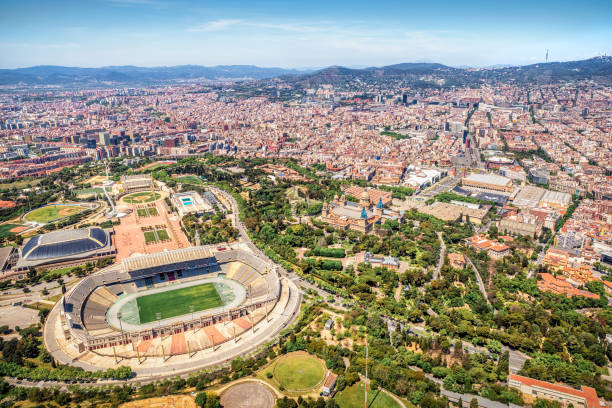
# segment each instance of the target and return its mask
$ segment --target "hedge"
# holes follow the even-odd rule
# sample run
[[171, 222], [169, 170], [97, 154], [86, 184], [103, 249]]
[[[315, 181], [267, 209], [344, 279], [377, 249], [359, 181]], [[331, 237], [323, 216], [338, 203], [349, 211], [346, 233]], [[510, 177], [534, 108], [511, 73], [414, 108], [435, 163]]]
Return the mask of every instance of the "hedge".
[[316, 268], [326, 270], [333, 270], [340, 271], [343, 269], [342, 262], [334, 260], [320, 259], [318, 260], [314, 258], [304, 258], [304, 261]]
[[312, 251], [315, 256], [329, 257], [338, 258], [343, 258], [346, 256], [345, 249], [341, 248], [333, 248], [315, 247], [313, 251]]

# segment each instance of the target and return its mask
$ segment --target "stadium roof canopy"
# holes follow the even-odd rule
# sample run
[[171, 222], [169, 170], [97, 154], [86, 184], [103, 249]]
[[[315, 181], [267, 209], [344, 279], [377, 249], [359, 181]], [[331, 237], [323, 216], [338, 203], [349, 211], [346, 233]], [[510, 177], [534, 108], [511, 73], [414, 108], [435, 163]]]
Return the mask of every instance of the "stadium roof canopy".
[[199, 265], [201, 260], [205, 259], [212, 258], [213, 254], [209, 247], [198, 246], [194, 247], [189, 247], [170, 251], [166, 251], [150, 254], [133, 256], [122, 261], [122, 270], [129, 273], [137, 271], [149, 271], [152, 269], [159, 269], [159, 273], [165, 271], [166, 267], [170, 267], [171, 270], [183, 267], [187, 268]]
[[103, 229], [95, 228], [66, 230], [56, 231], [36, 236], [30, 239], [25, 245], [22, 250], [22, 258], [26, 260], [31, 261], [70, 256], [100, 249], [108, 245], [109, 239], [108, 235]]

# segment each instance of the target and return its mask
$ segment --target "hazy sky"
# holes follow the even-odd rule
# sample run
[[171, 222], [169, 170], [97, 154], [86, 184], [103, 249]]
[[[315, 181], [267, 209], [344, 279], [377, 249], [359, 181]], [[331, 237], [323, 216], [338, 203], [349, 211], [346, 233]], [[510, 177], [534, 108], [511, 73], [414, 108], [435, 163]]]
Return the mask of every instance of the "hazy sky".
[[0, 0], [0, 68], [11, 68], [46, 64], [90, 67], [113, 65], [153, 66], [191, 64], [209, 65], [228, 64], [252, 64], [261, 66], [318, 67], [333, 65], [356, 66], [379, 66], [402, 62], [431, 61], [452, 65], [529, 64], [544, 61], [546, 49], [550, 49], [550, 60], [581, 60], [601, 53], [612, 54], [612, 0], [505, 0], [422, 1], [406, 0], [304, 0], [244, 1], [222, 0], [78, 0], [74, 1]]

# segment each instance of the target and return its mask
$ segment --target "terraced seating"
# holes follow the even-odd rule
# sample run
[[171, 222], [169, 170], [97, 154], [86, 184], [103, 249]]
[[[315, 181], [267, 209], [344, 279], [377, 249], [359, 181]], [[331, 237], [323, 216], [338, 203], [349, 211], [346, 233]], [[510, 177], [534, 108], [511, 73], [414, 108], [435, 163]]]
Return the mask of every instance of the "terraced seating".
[[226, 277], [229, 279], [235, 279], [235, 276], [243, 264], [239, 262], [231, 262], [228, 264], [223, 264], [223, 267], [226, 267]]
[[109, 306], [116, 302], [117, 298], [117, 296], [109, 290], [106, 286], [103, 286], [98, 288], [94, 291], [92, 295], [94, 294], [101, 298], [104, 301], [99, 301], [98, 303], [106, 305], [107, 304]]
[[127, 294], [132, 293], [134, 293], [136, 290], [137, 289], [133, 287], [131, 282], [129, 283], [125, 283], [121, 284], [121, 285], [123, 289], [123, 293]]
[[110, 302], [101, 295], [96, 291], [89, 296], [87, 303], [94, 303], [98, 305], [100, 305], [107, 308], [111, 306], [113, 302]]
[[227, 276], [229, 268], [230, 268], [230, 264], [229, 263], [225, 263], [220, 266], [220, 271], [226, 275]]
[[260, 285], [259, 287], [253, 289], [251, 293], [251, 298], [255, 299], [256, 298], [263, 296], [265, 296], [267, 293], [267, 288], [264, 283], [264, 285]]
[[118, 296], [124, 292], [122, 285], [118, 283], [114, 284], [105, 286], [110, 292], [116, 296]]
[[88, 300], [85, 305], [82, 315], [82, 319], [85, 326], [88, 330], [93, 330], [108, 327], [105, 316], [107, 311], [108, 307], [91, 300]]
[[117, 332], [117, 330], [116, 330], [111, 327], [107, 325], [106, 327], [95, 329], [90, 329], [89, 332], [92, 336], [101, 336]]
[[253, 289], [255, 289], [262, 286], [266, 287], [266, 281], [264, 277], [258, 274], [256, 278], [256, 279], [250, 282], [250, 287]]
[[244, 277], [248, 272], [250, 268], [249, 267], [248, 265], [243, 265], [245, 264], [241, 265], [239, 271], [234, 275], [233, 279], [237, 281], [241, 282]]
[[248, 286], [253, 282], [260, 276], [258, 272], [251, 268], [249, 268], [249, 269], [240, 280], [240, 281], [243, 285]]

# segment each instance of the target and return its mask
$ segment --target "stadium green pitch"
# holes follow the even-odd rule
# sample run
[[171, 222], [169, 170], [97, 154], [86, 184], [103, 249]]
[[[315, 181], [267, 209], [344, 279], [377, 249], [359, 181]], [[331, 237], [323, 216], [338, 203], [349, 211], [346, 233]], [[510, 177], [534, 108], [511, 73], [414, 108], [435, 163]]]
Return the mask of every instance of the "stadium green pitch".
[[195, 312], [222, 306], [223, 304], [221, 297], [213, 283], [207, 283], [203, 284], [139, 297], [136, 299], [139, 311], [140, 324], [148, 323], [156, 320], [156, 313], [161, 313], [161, 318], [165, 319], [190, 313], [189, 307], [193, 306]]

